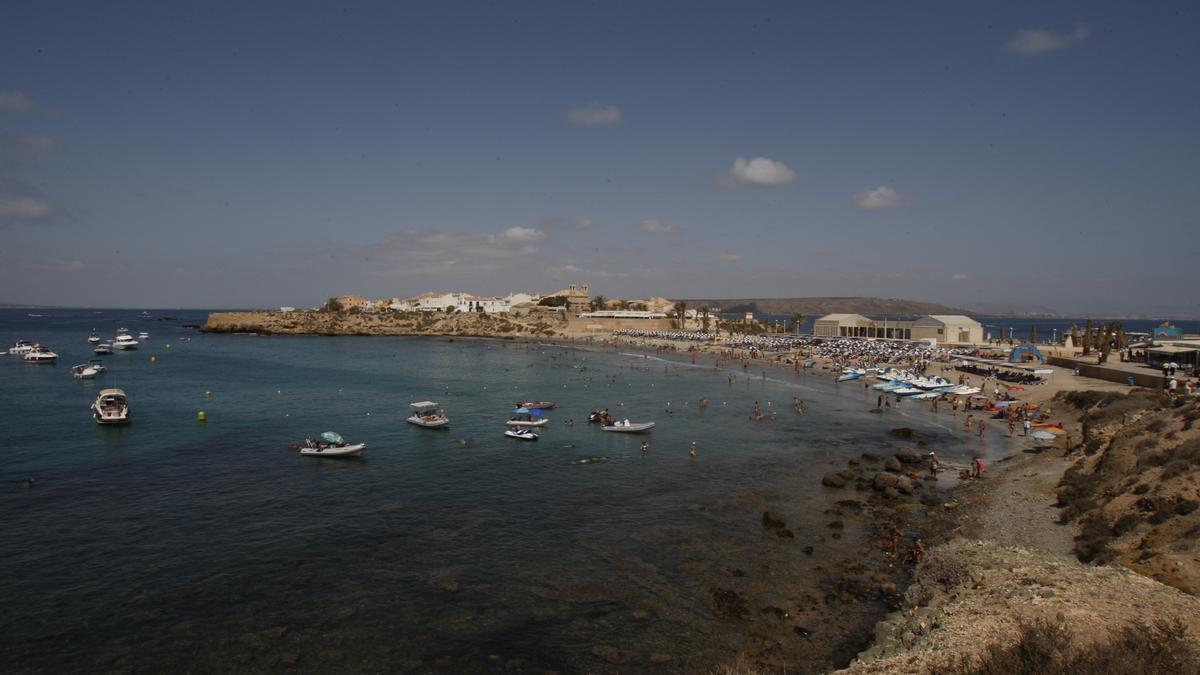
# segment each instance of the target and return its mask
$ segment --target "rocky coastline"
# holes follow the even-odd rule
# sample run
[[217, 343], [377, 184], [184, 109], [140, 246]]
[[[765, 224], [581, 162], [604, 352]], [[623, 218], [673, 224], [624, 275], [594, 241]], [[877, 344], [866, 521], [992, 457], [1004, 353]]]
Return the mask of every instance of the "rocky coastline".
[[527, 337], [540, 338], [564, 336], [570, 324], [560, 312], [537, 312], [526, 315], [424, 312], [376, 312], [315, 310], [301, 311], [253, 311], [212, 312], [201, 330], [207, 333], [250, 333], [264, 335], [302, 335], [347, 336], [353, 335], [482, 337], [504, 339]]

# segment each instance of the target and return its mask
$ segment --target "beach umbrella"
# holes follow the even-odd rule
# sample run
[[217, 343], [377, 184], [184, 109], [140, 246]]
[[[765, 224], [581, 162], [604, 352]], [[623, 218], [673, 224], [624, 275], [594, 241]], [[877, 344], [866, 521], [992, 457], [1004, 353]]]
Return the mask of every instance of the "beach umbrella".
[[344, 441], [343, 437], [339, 434], [335, 432], [331, 431], [327, 431], [321, 434], [322, 439], [331, 444], [336, 444], [343, 443]]
[[1043, 430], [1039, 430], [1032, 433], [1031, 436], [1036, 439], [1045, 441], [1048, 440], [1053, 440], [1057, 437], [1053, 433]]
[[530, 409], [523, 407], [518, 407], [513, 410], [514, 413], [521, 414], [530, 413]]
[[544, 411], [540, 409], [534, 409], [530, 409], [529, 408], [528, 413], [534, 416], [542, 416], [544, 413]]

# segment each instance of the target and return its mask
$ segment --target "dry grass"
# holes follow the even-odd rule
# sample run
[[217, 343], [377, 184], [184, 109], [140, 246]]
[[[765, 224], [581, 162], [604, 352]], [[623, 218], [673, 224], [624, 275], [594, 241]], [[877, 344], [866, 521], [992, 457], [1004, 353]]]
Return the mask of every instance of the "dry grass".
[[1200, 673], [1200, 652], [1193, 641], [1188, 639], [1186, 626], [1177, 619], [1160, 620], [1151, 625], [1136, 622], [1127, 625], [1108, 639], [1087, 645], [1080, 644], [1071, 628], [1064, 623], [1042, 619], [1022, 627], [1018, 640], [1011, 644], [992, 643], [980, 657], [959, 657], [933, 671], [969, 675], [1073, 675], [1085, 673], [1119, 673], [1128, 675]]

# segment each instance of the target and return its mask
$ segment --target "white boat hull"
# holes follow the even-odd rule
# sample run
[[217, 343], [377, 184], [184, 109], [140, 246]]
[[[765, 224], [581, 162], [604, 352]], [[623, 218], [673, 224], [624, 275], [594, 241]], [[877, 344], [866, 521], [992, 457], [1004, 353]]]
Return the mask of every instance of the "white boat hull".
[[340, 457], [357, 456], [361, 454], [366, 448], [366, 443], [360, 443], [338, 447], [314, 448], [300, 448], [300, 454], [310, 456]]
[[507, 437], [527, 441], [537, 441], [539, 437], [537, 434], [530, 432], [524, 434], [514, 430], [507, 430], [503, 433]]
[[645, 423], [633, 423], [626, 425], [620, 425], [602, 426], [602, 431], [610, 432], [629, 433], [644, 433], [648, 432], [655, 427], [655, 422], [649, 422]]
[[98, 424], [105, 425], [117, 425], [129, 423], [129, 416], [127, 411], [118, 413], [106, 412], [102, 412], [93, 407], [93, 417]]
[[540, 420], [534, 420], [530, 421], [522, 420], [508, 420], [505, 426], [514, 427], [529, 428], [542, 427], [546, 426], [550, 420], [542, 419]]
[[415, 415], [407, 418], [406, 421], [415, 425], [427, 428], [445, 428], [450, 424], [450, 420], [445, 418], [432, 420], [427, 420]]

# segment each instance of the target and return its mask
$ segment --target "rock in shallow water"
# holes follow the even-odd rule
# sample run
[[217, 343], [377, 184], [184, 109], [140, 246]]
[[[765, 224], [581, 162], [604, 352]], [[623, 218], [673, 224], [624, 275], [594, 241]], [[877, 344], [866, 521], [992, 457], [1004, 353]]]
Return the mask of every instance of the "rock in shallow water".
[[826, 473], [822, 478], [822, 485], [834, 488], [843, 488], [846, 484], [846, 480], [842, 477], [834, 473]]

